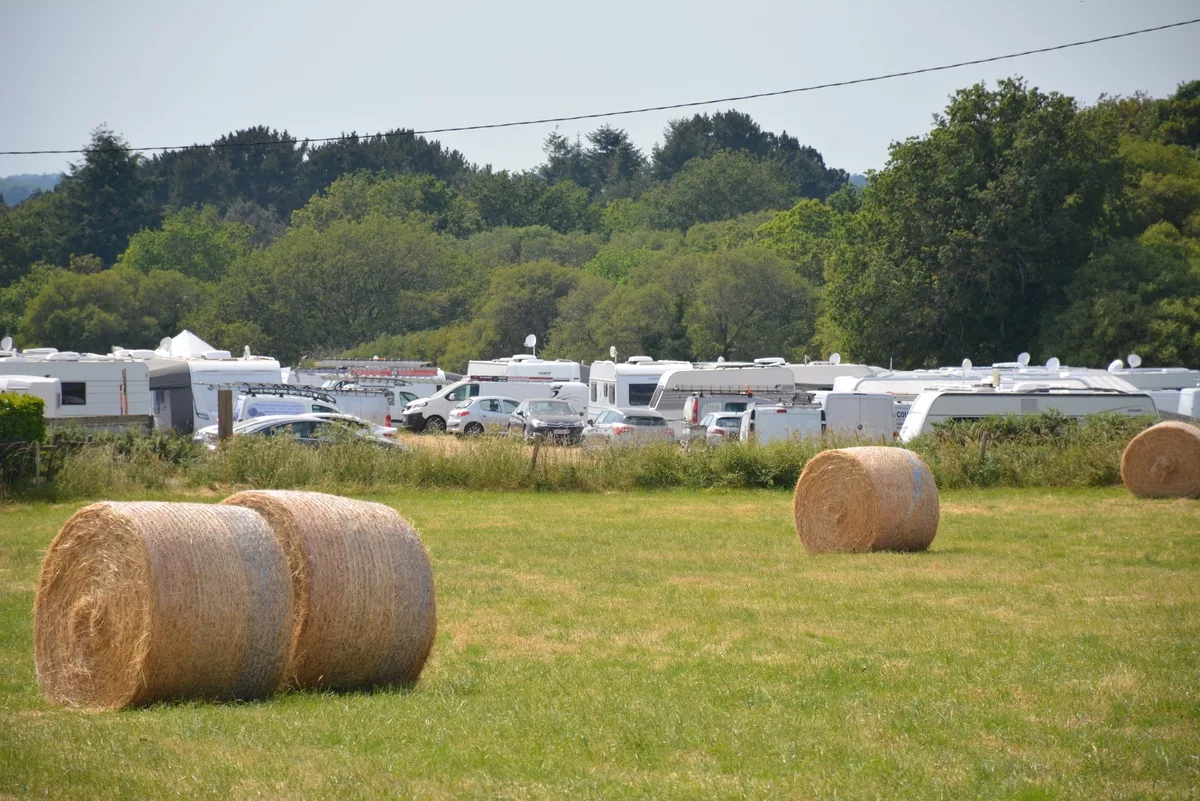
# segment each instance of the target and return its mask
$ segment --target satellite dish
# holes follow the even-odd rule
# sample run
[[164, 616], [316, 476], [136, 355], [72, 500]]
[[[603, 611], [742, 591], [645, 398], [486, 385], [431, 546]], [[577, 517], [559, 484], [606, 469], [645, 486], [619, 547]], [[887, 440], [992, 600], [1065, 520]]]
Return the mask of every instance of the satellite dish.
[[961, 368], [964, 373], [970, 371], [973, 367], [973, 362], [969, 359], [964, 359], [961, 364]]
[[13, 340], [11, 336], [6, 336], [2, 339], [0, 339], [0, 350], [7, 351], [13, 350]]
[[725, 361], [725, 357], [723, 356], [719, 356], [721, 357], [718, 357], [717, 363], [724, 363]]
[[172, 339], [169, 337], [163, 337], [160, 341], [158, 348], [160, 350], [169, 352], [171, 348], [172, 343]]
[[526, 347], [535, 347], [537, 343], [537, 337], [533, 334], [529, 334], [526, 338], [524, 343]]
[[1022, 367], [1026, 367], [1029, 363], [1031, 358], [1029, 352], [1021, 352], [1017, 357], [1017, 361]]
[[829, 362], [833, 365], [839, 365], [841, 361], [840, 353], [834, 351], [829, 358]]
[[1059, 369], [1061, 365], [1060, 360], [1056, 357], [1050, 357], [1046, 363], [1046, 367], [1048, 370], [1055, 371]]
[[1137, 368], [1141, 366], [1142, 362], [1141, 357], [1137, 354], [1129, 354], [1127, 357], [1127, 361], [1128, 365], [1132, 368]]
[[244, 358], [249, 359], [251, 356], [251, 349], [249, 345], [244, 346]]
[[1116, 359], [1109, 364], [1107, 368], [1108, 372], [1114, 372], [1123, 368], [1123, 363], [1121, 359]]
[[614, 346], [610, 346], [609, 350], [609, 354], [611, 359], [616, 360], [618, 353], [618, 349]]

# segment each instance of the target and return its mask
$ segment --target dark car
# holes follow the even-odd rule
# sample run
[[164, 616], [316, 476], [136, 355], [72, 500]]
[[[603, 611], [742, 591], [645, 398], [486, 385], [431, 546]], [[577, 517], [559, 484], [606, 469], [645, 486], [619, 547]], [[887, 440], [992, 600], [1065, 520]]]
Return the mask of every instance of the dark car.
[[534, 399], [523, 401], [511, 415], [508, 425], [509, 433], [520, 433], [528, 440], [542, 438], [567, 444], [576, 444], [580, 442], [584, 425], [581, 413], [566, 401], [553, 399]]

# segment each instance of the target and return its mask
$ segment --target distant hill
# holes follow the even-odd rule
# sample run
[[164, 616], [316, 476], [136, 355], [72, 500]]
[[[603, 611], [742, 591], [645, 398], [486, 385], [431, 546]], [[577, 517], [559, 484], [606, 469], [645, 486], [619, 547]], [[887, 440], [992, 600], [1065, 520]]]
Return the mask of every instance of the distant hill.
[[57, 174], [23, 174], [0, 177], [0, 193], [7, 205], [15, 205], [28, 197], [37, 191], [51, 191], [61, 179], [63, 175]]
[[862, 174], [851, 174], [849, 178], [849, 183], [859, 188], [863, 187], [867, 184], [868, 180], [866, 176]]

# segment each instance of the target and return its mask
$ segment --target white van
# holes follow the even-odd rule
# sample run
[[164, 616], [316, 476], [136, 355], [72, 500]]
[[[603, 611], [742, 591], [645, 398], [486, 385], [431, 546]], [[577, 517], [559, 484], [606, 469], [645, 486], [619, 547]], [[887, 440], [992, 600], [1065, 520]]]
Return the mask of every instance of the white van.
[[587, 409], [588, 386], [582, 383], [499, 376], [471, 376], [449, 386], [429, 397], [411, 401], [393, 424], [414, 432], [441, 432], [446, 430], [446, 422], [455, 406], [465, 400], [483, 395], [497, 395], [521, 401], [529, 399], [552, 398], [565, 400], [582, 413]]
[[877, 441], [883, 439], [890, 442], [899, 435], [894, 398], [888, 394], [843, 393], [829, 392], [819, 397], [825, 416], [825, 431], [836, 435], [862, 438]]
[[1186, 388], [1180, 391], [1180, 401], [1177, 413], [1186, 417], [1195, 418], [1200, 418], [1200, 388]]
[[1152, 398], [1145, 394], [1065, 390], [1046, 390], [1022, 393], [990, 390], [963, 391], [959, 390], [929, 390], [920, 394], [913, 403], [900, 433], [900, 440], [907, 443], [921, 434], [932, 431], [934, 424], [952, 420], [972, 420], [995, 415], [1028, 415], [1054, 410], [1066, 416], [1078, 418], [1099, 414], [1114, 414], [1133, 417], [1158, 415]]
[[262, 388], [238, 395], [235, 401], [233, 418], [235, 423], [264, 416], [324, 413], [345, 413], [329, 395], [315, 392], [309, 392], [297, 387], [291, 387], [273, 392], [266, 388]]
[[822, 410], [817, 406], [791, 406], [767, 404], [757, 404], [743, 412], [740, 434], [741, 441], [754, 441], [761, 444], [779, 440], [819, 437], [822, 432]]

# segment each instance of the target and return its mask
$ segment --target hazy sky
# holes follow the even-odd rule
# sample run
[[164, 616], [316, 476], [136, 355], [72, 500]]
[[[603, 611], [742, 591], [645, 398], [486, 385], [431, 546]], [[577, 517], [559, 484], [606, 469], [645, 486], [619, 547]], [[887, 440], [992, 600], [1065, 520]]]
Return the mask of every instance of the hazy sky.
[[[221, 0], [185, 4], [168, 0], [0, 0], [0, 151], [83, 147], [95, 125], [106, 123], [136, 147], [208, 142], [233, 129], [262, 123], [311, 138], [405, 127], [420, 129], [612, 110], [802, 86], [995, 55], [1200, 17], [1200, 0], [858, 0], [854, 2], [556, 2], [337, 2]], [[889, 142], [924, 133], [953, 90], [980, 81], [1021, 74], [1034, 85], [1092, 102], [1100, 93], [1168, 95], [1180, 81], [1200, 78], [1200, 25], [1113, 42], [947, 72], [735, 104], [771, 131], [785, 130], [823, 153], [828, 163], [855, 173], [884, 165]], [[480, 164], [523, 170], [541, 161], [541, 141], [554, 125], [444, 135], [440, 139]], [[656, 112], [614, 120], [648, 153], [675, 112]], [[75, 156], [0, 156], [0, 174], [59, 171]], [[585, 133], [601, 123], [588, 121], [560, 126], [565, 134]]]

